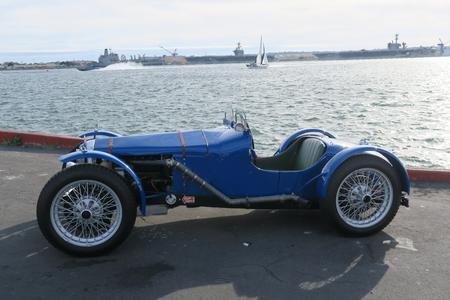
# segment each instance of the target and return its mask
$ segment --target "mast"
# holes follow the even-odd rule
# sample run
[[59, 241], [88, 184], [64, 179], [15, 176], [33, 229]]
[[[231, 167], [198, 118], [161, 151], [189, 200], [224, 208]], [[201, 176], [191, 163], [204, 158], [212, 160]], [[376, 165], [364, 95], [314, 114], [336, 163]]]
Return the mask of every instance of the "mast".
[[260, 54], [261, 54], [263, 45], [262, 40], [262, 35], [260, 38], [259, 53]]

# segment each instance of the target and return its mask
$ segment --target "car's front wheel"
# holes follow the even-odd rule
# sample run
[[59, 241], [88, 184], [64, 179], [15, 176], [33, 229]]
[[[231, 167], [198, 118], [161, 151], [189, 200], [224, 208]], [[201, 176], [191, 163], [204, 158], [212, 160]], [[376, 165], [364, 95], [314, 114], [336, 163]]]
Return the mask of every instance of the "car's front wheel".
[[361, 155], [350, 159], [341, 165], [334, 173], [328, 188], [327, 196], [324, 200], [325, 209], [335, 222], [339, 229], [345, 233], [362, 236], [372, 234], [381, 230], [391, 222], [399, 209], [401, 198], [400, 186], [398, 176], [392, 166], [388, 163], [380, 158], [365, 155]]
[[111, 250], [120, 244], [129, 234], [134, 225], [136, 216], [136, 202], [129, 187], [119, 175], [101, 166], [87, 164], [70, 167], [60, 172], [50, 179], [41, 192], [37, 205], [37, 218], [39, 226], [43, 234], [52, 245], [68, 253], [81, 256], [89, 256], [98, 255]]

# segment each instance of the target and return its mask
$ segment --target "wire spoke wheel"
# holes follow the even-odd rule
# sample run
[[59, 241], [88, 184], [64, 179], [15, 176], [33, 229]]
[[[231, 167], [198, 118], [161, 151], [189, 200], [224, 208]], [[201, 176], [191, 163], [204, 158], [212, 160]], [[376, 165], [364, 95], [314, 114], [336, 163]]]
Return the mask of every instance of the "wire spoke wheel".
[[392, 205], [394, 197], [394, 193], [392, 184], [388, 177], [381, 171], [373, 168], [361, 168], [353, 171], [344, 178], [338, 187], [335, 200], [338, 214], [344, 222], [353, 227], [360, 228], [367, 228], [375, 225], [382, 221], [389, 211]]
[[93, 247], [104, 243], [110, 239], [116, 232], [121, 224], [122, 216], [122, 205], [116, 193], [108, 186], [101, 182], [94, 180], [79, 180], [66, 185], [60, 189], [54, 198], [51, 205], [50, 212], [51, 223], [53, 228], [59, 237], [71, 244], [81, 247]]

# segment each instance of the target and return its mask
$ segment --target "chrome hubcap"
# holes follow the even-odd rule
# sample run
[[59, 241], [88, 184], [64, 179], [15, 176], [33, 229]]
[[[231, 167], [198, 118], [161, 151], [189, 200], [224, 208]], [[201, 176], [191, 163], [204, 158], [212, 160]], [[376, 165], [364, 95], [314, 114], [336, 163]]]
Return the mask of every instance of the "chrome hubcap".
[[92, 214], [90, 211], [86, 210], [81, 213], [81, 217], [85, 220], [87, 220], [91, 218]]
[[100, 182], [93, 180], [81, 180], [69, 184], [62, 188], [57, 194], [52, 202], [51, 211], [51, 222], [54, 229], [58, 236], [71, 244], [83, 247], [92, 247], [104, 243], [112, 237], [119, 227], [122, 217], [122, 207], [119, 199], [116, 193], [106, 185]]
[[341, 182], [336, 195], [336, 205], [338, 213], [342, 219], [348, 224], [354, 227], [360, 228], [364, 228], [372, 226], [380, 222], [387, 214], [393, 202], [393, 190], [391, 182], [386, 175], [377, 169], [369, 168], [358, 169], [352, 172]]

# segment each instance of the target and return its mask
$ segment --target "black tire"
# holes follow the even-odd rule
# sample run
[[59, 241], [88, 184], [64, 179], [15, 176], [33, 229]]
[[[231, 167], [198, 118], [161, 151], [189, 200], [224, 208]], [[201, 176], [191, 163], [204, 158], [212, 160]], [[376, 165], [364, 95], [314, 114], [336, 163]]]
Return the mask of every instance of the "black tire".
[[[50, 243], [57, 248], [67, 253], [77, 256], [95, 256], [107, 253], [123, 242], [129, 235], [135, 223], [137, 203], [129, 186], [124, 179], [114, 172], [106, 168], [97, 165], [83, 164], [70, 167], [61, 171], [52, 177], [44, 187], [40, 194], [37, 205], [37, 219], [41, 232]], [[54, 199], [61, 189], [67, 185], [78, 180], [95, 180], [107, 186], [118, 196], [122, 209], [122, 216], [119, 220], [119, 224], [117, 229], [105, 242], [98, 245], [88, 247], [76, 245], [65, 240], [59, 236], [51, 222], [51, 209]]]
[[[383, 159], [367, 155], [360, 155], [349, 159], [342, 164], [335, 172], [329, 184], [326, 199], [324, 199], [322, 207], [327, 214], [340, 231], [346, 235], [359, 236], [365, 236], [373, 234], [380, 231], [390, 223], [396, 214], [399, 208], [401, 200], [401, 189], [398, 175], [393, 167]], [[370, 226], [362, 228], [353, 226], [344, 220], [339, 214], [336, 201], [336, 195], [342, 182], [348, 175], [357, 170], [365, 168], [369, 168], [374, 169], [384, 174], [392, 185], [393, 197], [391, 205], [384, 216], [374, 224]]]

